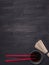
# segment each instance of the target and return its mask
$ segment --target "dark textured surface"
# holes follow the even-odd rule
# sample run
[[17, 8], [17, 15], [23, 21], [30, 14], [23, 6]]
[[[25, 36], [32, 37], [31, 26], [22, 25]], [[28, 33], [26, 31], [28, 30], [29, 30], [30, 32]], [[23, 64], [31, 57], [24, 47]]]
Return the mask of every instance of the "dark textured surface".
[[[37, 40], [38, 41], [40, 39], [42, 39], [47, 48], [49, 49], [49, 0], [0, 0], [0, 48], [2, 56], [1, 54], [1, 59], [2, 63], [1, 61], [0, 65], [34, 65], [32, 64], [28, 61], [21, 62], [17, 63], [5, 63], [2, 61], [6, 58], [2, 55], [5, 55], [7, 53], [11, 54], [10, 53], [16, 54], [14, 53], [29, 53], [34, 50], [34, 47], [33, 47]], [[46, 56], [44, 56], [44, 59], [42, 63], [38, 65], [47, 65], [45, 64], [49, 65], [49, 58]]]

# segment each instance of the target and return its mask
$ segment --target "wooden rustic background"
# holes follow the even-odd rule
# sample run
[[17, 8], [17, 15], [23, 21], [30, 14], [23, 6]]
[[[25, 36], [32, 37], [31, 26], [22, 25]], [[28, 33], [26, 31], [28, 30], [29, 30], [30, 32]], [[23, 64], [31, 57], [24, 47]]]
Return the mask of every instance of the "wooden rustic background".
[[[10, 54], [11, 53], [12, 54], [21, 53], [25, 54], [23, 53], [29, 53], [34, 50], [34, 45], [36, 42], [37, 41], [40, 39], [43, 40], [43, 41], [49, 51], [49, 0], [0, 0], [0, 62], [1, 60], [0, 65], [34, 65], [32, 64], [28, 61], [21, 62], [15, 63], [5, 63], [4, 60], [7, 59], [3, 56], [7, 53]], [[44, 54], [44, 58], [40, 65], [49, 65], [49, 58], [45, 55]]]

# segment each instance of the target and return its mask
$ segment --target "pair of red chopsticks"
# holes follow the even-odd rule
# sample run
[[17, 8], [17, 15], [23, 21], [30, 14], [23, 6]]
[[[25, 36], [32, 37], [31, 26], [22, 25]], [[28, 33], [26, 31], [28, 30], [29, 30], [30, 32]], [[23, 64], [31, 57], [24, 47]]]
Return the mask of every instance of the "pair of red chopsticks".
[[[11, 54], [6, 54], [5, 57], [8, 58], [16, 58], [16, 60], [5, 60], [5, 62], [17, 62], [24, 61], [31, 60], [30, 55], [32, 54], [15, 54], [17, 55]], [[34, 58], [35, 60], [34, 55], [31, 55], [34, 57], [32, 58], [34, 61]]]

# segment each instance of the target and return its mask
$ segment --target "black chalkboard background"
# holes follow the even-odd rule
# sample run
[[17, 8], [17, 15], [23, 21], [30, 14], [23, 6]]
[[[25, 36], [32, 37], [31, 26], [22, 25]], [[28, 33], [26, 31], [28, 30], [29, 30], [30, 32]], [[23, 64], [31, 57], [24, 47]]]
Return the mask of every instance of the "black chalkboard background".
[[[15, 63], [5, 63], [4, 60], [7, 59], [3, 56], [7, 53], [9, 54], [24, 53], [22, 54], [27, 53], [29, 53], [34, 50], [34, 45], [39, 39], [43, 40], [43, 41], [49, 51], [49, 0], [0, 0], [0, 62], [1, 60], [0, 65], [34, 65], [32, 64], [28, 61], [21, 62]], [[40, 65], [49, 65], [49, 58], [45, 55], [44, 54], [44, 58]]]

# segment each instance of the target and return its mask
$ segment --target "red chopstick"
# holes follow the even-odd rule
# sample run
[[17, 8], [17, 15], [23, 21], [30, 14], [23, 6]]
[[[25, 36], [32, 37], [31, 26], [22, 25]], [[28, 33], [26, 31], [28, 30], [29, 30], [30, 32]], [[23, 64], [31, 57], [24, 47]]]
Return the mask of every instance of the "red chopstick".
[[[22, 58], [22, 59], [10, 60], [5, 60], [5, 62], [17, 62], [24, 61], [31, 60], [31, 58]], [[37, 58], [32, 58], [34, 60]]]
[[[30, 54], [7, 54], [4, 56], [8, 58], [11, 57], [23, 57], [30, 56]], [[34, 54], [31, 56], [36, 56]]]

